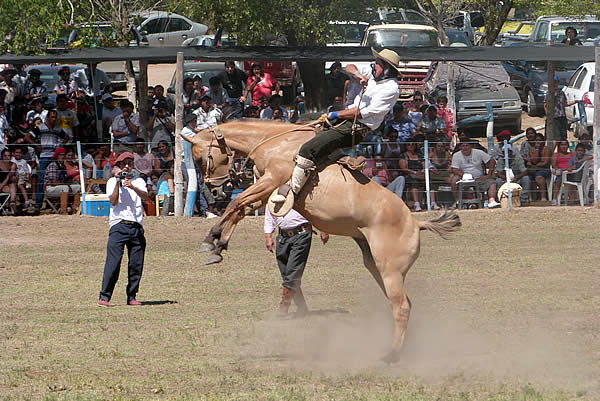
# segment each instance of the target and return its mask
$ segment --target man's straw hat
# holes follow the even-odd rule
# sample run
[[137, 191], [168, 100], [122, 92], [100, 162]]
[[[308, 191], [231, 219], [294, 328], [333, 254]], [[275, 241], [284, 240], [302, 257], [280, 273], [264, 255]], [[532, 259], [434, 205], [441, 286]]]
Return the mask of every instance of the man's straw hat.
[[381, 52], [377, 52], [374, 48], [371, 48], [373, 54], [375, 58], [379, 58], [383, 60], [400, 72], [399, 68], [400, 66], [400, 61], [401, 61], [399, 56], [396, 52], [392, 50], [386, 49], [381, 50]]

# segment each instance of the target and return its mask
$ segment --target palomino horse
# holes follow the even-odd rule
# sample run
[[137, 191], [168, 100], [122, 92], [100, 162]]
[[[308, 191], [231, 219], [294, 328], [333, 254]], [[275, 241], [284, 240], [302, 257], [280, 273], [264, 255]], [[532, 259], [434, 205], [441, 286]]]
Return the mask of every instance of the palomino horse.
[[[391, 304], [395, 327], [392, 350], [383, 360], [390, 362], [395, 361], [403, 343], [411, 306], [405, 287], [405, 276], [420, 253], [420, 230], [429, 230], [444, 236], [460, 227], [460, 221], [456, 213], [445, 213], [435, 220], [425, 221], [415, 220], [401, 198], [369, 179], [361, 173], [344, 168], [337, 164], [331, 164], [320, 170], [313, 180], [309, 180], [295, 201], [294, 208], [319, 230], [332, 234], [352, 237], [361, 249], [364, 263]], [[218, 223], [212, 227], [201, 248], [212, 253], [207, 263], [217, 263], [222, 261], [221, 251], [226, 249], [235, 226], [248, 212], [265, 204], [273, 190], [290, 179], [294, 163], [293, 159], [301, 145], [316, 134], [313, 127], [258, 120], [237, 120], [201, 131], [193, 137], [185, 139], [191, 142], [193, 155], [209, 185], [217, 181], [224, 182], [232, 171], [232, 150], [251, 159], [255, 165], [255, 171], [260, 179], [231, 201]]]

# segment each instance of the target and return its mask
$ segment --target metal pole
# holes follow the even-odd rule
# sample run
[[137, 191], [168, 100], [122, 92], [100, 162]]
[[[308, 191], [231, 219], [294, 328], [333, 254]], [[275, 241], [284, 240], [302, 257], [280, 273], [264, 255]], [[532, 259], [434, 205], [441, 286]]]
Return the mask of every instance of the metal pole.
[[424, 146], [425, 168], [425, 178], [426, 190], [427, 208], [428, 212], [431, 212], [430, 188], [429, 163], [429, 146], [428, 140], [424, 140]]
[[[599, 133], [600, 129], [600, 107], [598, 107], [600, 104], [600, 77], [596, 74], [594, 74], [594, 88], [599, 88], [594, 91], [594, 97], [593, 134], [593, 155], [594, 159], [593, 168], [594, 192], [594, 206], [599, 208], [599, 194], [598, 161], [599, 155], [598, 157], [599, 148], [598, 141], [600, 137]], [[595, 47], [595, 66], [600, 62], [600, 47]]]
[[140, 131], [138, 136], [142, 138], [147, 142], [151, 141], [148, 135], [146, 126], [148, 118], [148, 104], [147, 100], [148, 80], [147, 68], [148, 64], [146, 60], [140, 60], [139, 65], [139, 83], [138, 87], [139, 93], [139, 103], [138, 107], [139, 111]]
[[488, 142], [488, 153], [489, 153], [493, 150], [494, 146], [494, 120], [492, 103], [490, 102], [486, 102], [486, 109], [488, 120], [487, 126], [486, 129], [486, 134]]
[[[506, 181], [508, 189], [509, 206], [509, 210], [513, 211], [512, 210], [512, 189], [510, 185], [511, 182], [509, 174], [510, 168], [509, 164], [508, 151], [507, 147], [508, 145], [508, 141], [504, 139], [504, 151], [505, 169]], [[501, 193], [499, 197], [500, 199], [501, 197]]]
[[79, 176], [81, 188], [81, 199], [80, 214], [87, 214], [87, 204], [85, 200], [86, 191], [85, 188], [85, 183], [84, 172], [83, 168], [82, 159], [81, 143], [79, 140], [76, 142], [77, 148], [78, 162], [79, 172]]
[[175, 216], [182, 216], [184, 211], [184, 201], [183, 197], [184, 181], [182, 171], [182, 155], [181, 132], [183, 128], [183, 104], [182, 100], [183, 84], [183, 69], [184, 59], [183, 52], [177, 52], [176, 77], [176, 97], [175, 118], [176, 122], [175, 139], [175, 194]]
[[[96, 64], [90, 63], [86, 65], [90, 75], [90, 82], [88, 82], [92, 92], [92, 96], [94, 100], [94, 104], [95, 128], [97, 133], [100, 132], [99, 138], [102, 140], [104, 139], [104, 135], [103, 128], [101, 120], [99, 120], [98, 115], [98, 105], [96, 96], [95, 91], [94, 73], [92, 71], [92, 66], [95, 66]], [[113, 151], [111, 143], [111, 152]], [[95, 68], [94, 71], [95, 72]]]
[[548, 88], [547, 97], [546, 128], [546, 139], [548, 144], [551, 148], [553, 153], [554, 149], [554, 120], [555, 98], [555, 91], [554, 79], [555, 69], [554, 62], [550, 61], [548, 63]]
[[448, 103], [447, 107], [451, 110], [454, 116], [455, 122], [456, 124], [456, 115], [457, 117], [456, 108], [455, 85], [454, 62], [449, 62], [448, 64], [447, 91]]

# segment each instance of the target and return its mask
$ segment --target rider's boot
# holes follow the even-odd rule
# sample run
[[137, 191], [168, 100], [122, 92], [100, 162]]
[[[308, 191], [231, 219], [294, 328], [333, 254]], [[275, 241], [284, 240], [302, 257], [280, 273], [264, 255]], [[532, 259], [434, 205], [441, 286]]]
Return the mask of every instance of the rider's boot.
[[[311, 160], [303, 157], [297, 154], [296, 160], [296, 164], [293, 171], [291, 181], [291, 188], [295, 196], [299, 194], [302, 188], [310, 176], [311, 173], [315, 166], [315, 163]], [[276, 194], [272, 199], [273, 203], [283, 203], [286, 199], [284, 195], [280, 194]]]

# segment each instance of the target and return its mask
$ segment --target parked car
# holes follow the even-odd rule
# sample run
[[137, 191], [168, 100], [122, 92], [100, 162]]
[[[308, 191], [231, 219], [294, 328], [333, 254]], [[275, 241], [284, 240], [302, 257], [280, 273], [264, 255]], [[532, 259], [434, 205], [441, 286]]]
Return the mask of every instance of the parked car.
[[[521, 133], [521, 101], [515, 88], [511, 86], [509, 76], [499, 63], [479, 62], [455, 62], [454, 66], [456, 105], [456, 123], [468, 118], [487, 114], [486, 103], [491, 102], [494, 116], [494, 131], [507, 129], [514, 133]], [[433, 65], [431, 70], [425, 81], [425, 95], [432, 103], [441, 96], [446, 96], [447, 80], [447, 63], [439, 62]], [[468, 127], [473, 135], [480, 135], [485, 132], [486, 122], [482, 122]]]
[[[543, 107], [548, 88], [548, 81], [547, 62], [543, 61], [521, 61], [515, 60], [501, 62], [504, 68], [510, 77], [511, 83], [518, 92], [522, 101], [526, 103], [526, 108], [529, 116], [543, 116], [545, 113]], [[568, 81], [581, 62], [575, 61], [562, 61], [560, 62], [555, 62], [555, 75], [558, 77], [560, 85], [565, 85]]]
[[474, 44], [475, 42], [476, 31], [485, 25], [484, 15], [479, 11], [458, 11], [456, 15], [448, 19], [443, 22], [444, 27], [446, 27], [464, 32], [471, 43]]
[[473, 44], [469, 38], [466, 32], [458, 29], [445, 29], [445, 33], [449, 40], [449, 45], [455, 47], [473, 47]]
[[372, 23], [379, 24], [419, 24], [424, 25], [429, 24], [427, 20], [420, 12], [411, 9], [397, 8], [378, 8]]
[[[185, 62], [183, 70], [183, 78], [192, 78], [198, 75], [202, 78], [203, 84], [207, 87], [211, 77], [216, 76], [220, 73], [225, 71], [224, 64], [223, 62]], [[174, 72], [171, 82], [167, 90], [167, 95], [173, 100], [173, 104], [175, 104], [176, 82], [176, 72]]]
[[[181, 45], [185, 47], [198, 46], [207, 47], [211, 47], [215, 46], [215, 35], [205, 35], [207, 34], [195, 37], [186, 39]], [[229, 38], [228, 35], [222, 35], [221, 40], [219, 43], [219, 46], [235, 46], [237, 41], [233, 38]]]
[[181, 46], [186, 39], [206, 34], [208, 27], [202, 24], [194, 22], [183, 16], [169, 12], [159, 11], [148, 12], [135, 14], [132, 16], [138, 21], [138, 30], [144, 35], [151, 46]]
[[[46, 84], [48, 97], [44, 104], [44, 108], [48, 109], [52, 109], [56, 107], [56, 93], [53, 89], [58, 81], [58, 72], [64, 65], [39, 64], [41, 65], [31, 65], [25, 69], [27, 73], [32, 69], [38, 69], [41, 73], [40, 80]], [[67, 65], [70, 69], [71, 74], [86, 67], [82, 65]]]
[[561, 44], [566, 37], [566, 27], [574, 27], [578, 33], [577, 38], [582, 42], [592, 44], [595, 38], [600, 35], [600, 21], [594, 16], [587, 16], [583, 17], [573, 16], [541, 16], [533, 24], [533, 28], [530, 35], [524, 35], [520, 33], [524, 27], [528, 27], [533, 23], [529, 22], [522, 22], [517, 29], [501, 36], [500, 42], [502, 46], [507, 46], [516, 42], [527, 42], [531, 44], [546, 44], [550, 43], [555, 44]]
[[[576, 136], [579, 136], [582, 132], [586, 131], [593, 134], [594, 94], [594, 86], [595, 62], [589, 62], [581, 65], [573, 74], [571, 78], [563, 90], [568, 101], [583, 101], [586, 117], [585, 122], [577, 122], [573, 129]], [[579, 119], [580, 115], [578, 105], [566, 107], [566, 116], [568, 120]]]
[[[389, 47], [440, 47], [441, 43], [437, 29], [431, 26], [414, 24], [386, 24], [382, 25], [373, 25], [368, 28], [363, 39], [362, 46], [378, 48]], [[419, 61], [417, 62], [401, 62], [400, 69], [402, 76], [398, 80], [401, 98], [411, 98], [416, 90], [422, 91], [424, 83], [423, 81], [427, 74], [431, 65], [431, 61]], [[365, 63], [354, 63], [358, 65], [365, 65]]]

